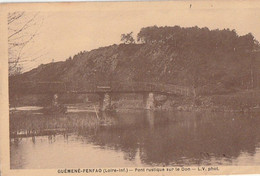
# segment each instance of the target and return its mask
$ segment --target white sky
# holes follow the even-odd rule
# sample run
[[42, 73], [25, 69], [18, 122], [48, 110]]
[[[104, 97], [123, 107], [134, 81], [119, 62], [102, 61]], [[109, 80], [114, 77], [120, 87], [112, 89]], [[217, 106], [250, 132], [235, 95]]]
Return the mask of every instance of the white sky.
[[[195, 2], [183, 2], [177, 1], [165, 6], [165, 2], [149, 6], [145, 6], [141, 4], [135, 8], [127, 8], [127, 4], [121, 8], [110, 10], [102, 7], [98, 9], [74, 11], [50, 12], [42, 12], [41, 15], [45, 18], [39, 31], [39, 35], [23, 51], [28, 55], [35, 55], [34, 58], [38, 55], [44, 55], [33, 62], [27, 62], [24, 66], [24, 71], [30, 70], [42, 63], [46, 63], [51, 62], [53, 58], [55, 62], [67, 59], [70, 56], [72, 56], [81, 51], [88, 51], [100, 47], [120, 43], [120, 34], [133, 31], [135, 36], [142, 27], [157, 25], [158, 26], [171, 26], [178, 25], [182, 27], [191, 27], [196, 25], [200, 27], [207, 27], [210, 29], [222, 29], [226, 28], [235, 29], [240, 36], [250, 32], [254, 35], [256, 39], [260, 41], [260, 1], [252, 1], [244, 5], [245, 1], [235, 1], [240, 3], [222, 2], [222, 5], [214, 1], [204, 1], [200, 3]], [[189, 7], [191, 3], [193, 8]]]

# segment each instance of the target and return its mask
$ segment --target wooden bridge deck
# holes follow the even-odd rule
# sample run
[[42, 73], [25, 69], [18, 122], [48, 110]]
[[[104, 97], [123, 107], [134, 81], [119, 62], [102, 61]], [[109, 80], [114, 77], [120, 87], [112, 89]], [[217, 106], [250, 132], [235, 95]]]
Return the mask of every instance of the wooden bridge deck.
[[83, 94], [100, 93], [104, 93], [108, 92], [113, 93], [136, 93], [153, 92], [163, 94], [171, 94], [189, 96], [194, 96], [194, 90], [190, 88], [182, 86], [179, 86], [171, 84], [165, 84], [145, 82], [115, 82], [117, 81], [109, 82], [96, 83], [90, 82], [33, 82], [22, 82], [10, 83], [9, 86], [10, 94], [17, 94], [15, 93], [24, 94], [33, 94], [56, 93], [72, 93]]

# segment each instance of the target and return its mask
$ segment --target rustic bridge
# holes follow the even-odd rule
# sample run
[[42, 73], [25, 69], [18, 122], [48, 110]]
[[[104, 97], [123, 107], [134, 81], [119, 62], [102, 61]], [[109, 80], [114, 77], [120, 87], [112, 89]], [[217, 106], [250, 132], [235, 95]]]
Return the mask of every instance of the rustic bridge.
[[52, 82], [48, 82], [38, 81], [40, 82], [32, 81], [26, 82], [9, 82], [9, 88], [10, 94], [62, 94], [66, 93], [85, 94], [96, 94], [100, 95], [100, 100], [102, 110], [106, 109], [111, 103], [111, 94], [116, 93], [140, 93], [144, 95], [144, 101], [146, 109], [153, 109], [154, 105], [154, 94], [158, 94], [170, 96], [170, 95], [193, 96], [194, 94], [194, 90], [190, 88], [182, 86], [179, 86], [171, 84], [164, 84], [148, 82], [122, 82], [116, 81], [102, 82], [96, 83], [98, 82], [89, 82], [85, 81], [79, 82], [58, 82], [60, 81]]

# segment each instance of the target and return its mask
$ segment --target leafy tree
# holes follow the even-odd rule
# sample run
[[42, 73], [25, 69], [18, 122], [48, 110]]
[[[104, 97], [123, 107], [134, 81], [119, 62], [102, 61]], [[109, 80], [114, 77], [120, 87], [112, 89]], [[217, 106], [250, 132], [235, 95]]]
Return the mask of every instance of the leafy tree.
[[135, 41], [132, 35], [133, 35], [133, 32], [129, 32], [131, 33], [121, 34], [121, 41], [125, 43], [126, 44], [130, 44], [135, 43]]

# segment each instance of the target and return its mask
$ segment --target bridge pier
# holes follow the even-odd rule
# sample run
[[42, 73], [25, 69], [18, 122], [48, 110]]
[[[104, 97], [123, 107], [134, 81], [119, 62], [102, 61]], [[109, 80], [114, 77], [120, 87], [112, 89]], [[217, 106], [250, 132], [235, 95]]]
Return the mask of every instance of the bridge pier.
[[111, 107], [111, 95], [108, 93], [101, 93], [103, 94], [99, 94], [100, 98], [99, 105], [100, 103], [100, 110], [103, 111], [107, 110], [108, 109]]
[[150, 128], [153, 129], [154, 127], [155, 113], [154, 111], [146, 111], [146, 118], [148, 122]]
[[58, 106], [58, 94], [54, 94], [53, 97], [52, 102], [52, 106]]
[[154, 93], [152, 92], [148, 92], [150, 93], [145, 93], [143, 96], [143, 98], [144, 108], [148, 110], [154, 110], [155, 108], [155, 104]]

